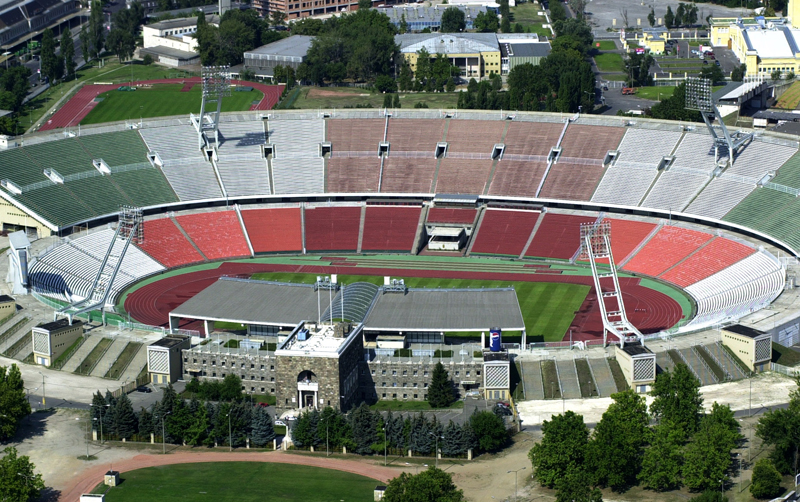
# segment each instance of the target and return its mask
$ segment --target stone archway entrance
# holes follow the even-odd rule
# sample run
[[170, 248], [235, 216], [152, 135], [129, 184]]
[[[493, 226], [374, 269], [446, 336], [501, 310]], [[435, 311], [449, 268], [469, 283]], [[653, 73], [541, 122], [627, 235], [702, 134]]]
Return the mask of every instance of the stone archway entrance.
[[305, 370], [298, 374], [297, 383], [298, 401], [300, 408], [316, 408], [319, 401], [318, 392], [319, 391], [317, 378], [315, 373], [309, 370]]

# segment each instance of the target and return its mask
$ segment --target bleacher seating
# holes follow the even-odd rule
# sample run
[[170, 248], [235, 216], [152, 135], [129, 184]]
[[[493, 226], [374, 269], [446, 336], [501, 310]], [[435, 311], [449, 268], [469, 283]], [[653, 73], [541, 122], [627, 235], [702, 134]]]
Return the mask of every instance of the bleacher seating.
[[112, 133], [96, 135], [83, 135], [78, 138], [80, 142], [89, 153], [92, 159], [103, 159], [110, 167], [148, 162], [147, 157], [148, 148], [137, 131], [122, 131]]
[[708, 175], [699, 174], [695, 171], [684, 170], [673, 166], [670, 170], [662, 173], [641, 205], [643, 207], [680, 212], [691, 200], [695, 193], [710, 179]]
[[490, 182], [489, 195], [519, 196], [517, 197], [535, 197], [537, 189], [545, 172], [547, 166], [547, 162], [532, 162], [508, 160], [502, 160], [496, 163], [495, 171]]
[[300, 209], [296, 207], [289, 208], [278, 208], [242, 210], [241, 214], [252, 246], [255, 253], [291, 252], [302, 252], [302, 230]]
[[386, 193], [433, 193], [433, 183], [438, 160], [433, 157], [433, 150], [429, 157], [423, 158], [412, 158], [388, 156], [384, 162], [381, 192]]
[[570, 124], [567, 129], [561, 143], [562, 151], [562, 156], [573, 158], [598, 159], [602, 160], [609, 150], [613, 150], [617, 149], [625, 132], [624, 127], [596, 126], [592, 126], [576, 124]]
[[428, 210], [427, 219], [427, 223], [442, 223], [465, 224], [470, 224], [474, 223], [477, 212], [475, 209], [467, 209], [444, 207], [433, 207]]
[[775, 183], [795, 188], [800, 189], [800, 152], [795, 154], [784, 163], [777, 172], [777, 175], [771, 181]]
[[324, 193], [324, 160], [319, 157], [313, 158], [307, 157], [305, 158], [273, 158], [271, 162], [273, 170], [274, 194], [297, 194]]
[[31, 266], [29, 272], [29, 278], [32, 289], [36, 292], [45, 296], [64, 302], [71, 302], [75, 299], [81, 299], [86, 297], [91, 287], [91, 283], [84, 279], [76, 277], [40, 261], [36, 261]]
[[794, 195], [766, 188], [757, 188], [723, 217], [723, 220], [732, 222], [747, 227], [762, 230], [767, 220], [780, 212], [785, 208], [794, 203], [797, 199]]
[[182, 201], [222, 198], [222, 194], [212, 164], [202, 161], [189, 163], [177, 162], [167, 162], [160, 168], [175, 192]]
[[539, 195], [542, 198], [576, 200], [590, 200], [603, 174], [603, 169], [601, 165], [581, 165], [568, 162], [559, 162], [552, 165]]
[[686, 167], [709, 172], [713, 171], [715, 167], [713, 143], [713, 139], [708, 134], [690, 133], [685, 133], [675, 152], [674, 166]]
[[367, 157], [338, 157], [334, 156], [327, 160], [327, 192], [334, 193], [354, 193], [377, 192], [380, 175], [380, 159], [377, 154]]
[[133, 202], [135, 206], [146, 207], [175, 202], [179, 200], [169, 183], [160, 170], [152, 167], [113, 173], [111, 178]]
[[[474, 121], [451, 119], [448, 125], [447, 130], [448, 153], [452, 152], [459, 153], [471, 153], [484, 154], [488, 157], [491, 153], [494, 145], [502, 142], [502, 138], [506, 123], [502, 121], [489, 121], [481, 122], [478, 130]], [[475, 133], [479, 130], [478, 134]]]
[[531, 257], [555, 258], [567, 260], [571, 259], [580, 246], [580, 223], [594, 223], [597, 217], [549, 213], [545, 213], [534, 238], [525, 255]]
[[[735, 157], [733, 165], [725, 171], [728, 174], [743, 176], [750, 178], [755, 182], [759, 181], [768, 171], [775, 171], [777, 166], [781, 166], [797, 152], [796, 148], [754, 140], [750, 143]], [[769, 158], [769, 162], [764, 161]]]
[[73, 196], [83, 204], [88, 206], [93, 214], [97, 216], [110, 214], [118, 212], [121, 204], [134, 205], [134, 202], [126, 196], [118, 189], [116, 184], [111, 181], [108, 176], [102, 176], [95, 170], [90, 177], [72, 181], [65, 183], [64, 187], [73, 194]]
[[663, 226], [636, 254], [632, 259], [625, 264], [624, 269], [629, 271], [656, 277], [692, 253], [713, 237], [709, 234], [688, 229], [672, 226]]
[[267, 141], [275, 145], [276, 152], [275, 157], [283, 159], [316, 157], [320, 156], [320, 145], [324, 140], [324, 128], [325, 124], [322, 119], [288, 120], [272, 120], [268, 121], [269, 128]]
[[615, 262], [618, 265], [649, 235], [656, 226], [655, 224], [646, 222], [618, 219], [605, 219], [602, 221], [609, 221], [611, 225], [611, 239], [612, 251]]
[[390, 152], [415, 151], [429, 152], [433, 157], [437, 143], [443, 141], [444, 134], [445, 120], [433, 120], [390, 118], [388, 125], [388, 140], [390, 143]]
[[144, 240], [139, 247], [153, 258], [165, 266], [171, 268], [197, 262], [203, 261], [203, 258], [175, 225], [171, 218], [162, 218], [160, 219], [148, 220], [144, 222]]
[[226, 122], [220, 123], [219, 130], [221, 140], [216, 163], [219, 174], [228, 197], [266, 194], [270, 193], [269, 175], [266, 159], [262, 158], [261, 145], [265, 144], [265, 135], [263, 121], [246, 121], [242, 122]]
[[26, 149], [20, 148], [5, 150], [0, 150], [0, 179], [9, 179], [21, 187], [30, 184], [48, 180], [42, 173], [43, 168], [34, 163], [32, 158], [27, 155]]
[[504, 155], [530, 155], [547, 156], [551, 148], [556, 146], [564, 125], [560, 123], [550, 123], [522, 122], [512, 121], [508, 125], [504, 141], [505, 147]]
[[319, 207], [306, 207], [304, 212], [306, 249], [310, 252], [319, 251], [355, 251], [358, 245], [361, 214], [362, 207], [358, 206], [342, 207], [343, 206], [329, 207], [323, 206]]
[[94, 170], [92, 163], [92, 157], [81, 144], [77, 138], [69, 138], [61, 140], [43, 143], [23, 147], [30, 158], [39, 166], [40, 170], [45, 168], [54, 169], [63, 176]]
[[620, 162], [607, 169], [591, 199], [594, 202], [633, 206], [637, 206], [651, 185], [658, 172], [654, 166], [644, 167], [640, 164], [634, 166]]
[[176, 220], [204, 255], [210, 260], [233, 257], [249, 256], [250, 252], [243, 234], [239, 219], [235, 211], [229, 210], [177, 216]]
[[477, 234], [472, 237], [474, 241], [471, 250], [471, 254], [489, 254], [496, 255], [519, 256], [522, 252], [527, 241], [540, 215], [540, 212], [496, 209], [485, 209]]
[[662, 279], [684, 287], [699, 281], [730, 266], [740, 260], [756, 252], [749, 246], [718, 236], [702, 248], [674, 267], [659, 276]]
[[435, 193], [446, 194], [483, 194], [485, 189], [488, 177], [491, 171], [493, 161], [488, 159], [484, 160], [463, 159], [451, 158], [444, 158], [440, 162]]
[[662, 157], [670, 155], [673, 150], [682, 136], [682, 132], [641, 129], [629, 129], [620, 144], [618, 149], [620, 153], [618, 160], [656, 166]]
[[338, 152], [374, 152], [377, 156], [378, 144], [384, 140], [385, 119], [329, 119], [327, 126], [327, 140], [331, 142], [334, 155]]
[[714, 324], [729, 318], [736, 318], [764, 307], [780, 294], [785, 282], [785, 273], [775, 260], [764, 253], [758, 252], [709, 277], [687, 287], [686, 291], [694, 297], [697, 305], [697, 314], [688, 325], [693, 326], [701, 326]]
[[756, 226], [756, 228], [783, 241], [795, 249], [800, 249], [800, 202], [797, 198], [776, 214], [762, 214], [763, 223]]
[[50, 184], [45, 187], [14, 196], [15, 199], [38, 215], [57, 225], [65, 225], [92, 218], [96, 215], [85, 203], [76, 199], [72, 193], [62, 185]]
[[162, 127], [144, 128], [139, 131], [147, 146], [148, 150], [157, 152], [163, 161], [183, 159], [193, 159], [202, 160], [202, 156], [198, 142], [198, 136], [196, 131], [192, 125], [187, 124]]
[[733, 180], [727, 177], [724, 173], [721, 178], [713, 178], [709, 184], [702, 191], [689, 205], [684, 211], [688, 213], [719, 219], [729, 212], [732, 208], [746, 197], [750, 192], [756, 188], [756, 185], [752, 183], [743, 183], [737, 180]]
[[362, 251], [383, 251], [410, 252], [414, 242], [419, 224], [421, 207], [399, 206], [371, 206], [367, 205], [366, 210], [362, 240]]

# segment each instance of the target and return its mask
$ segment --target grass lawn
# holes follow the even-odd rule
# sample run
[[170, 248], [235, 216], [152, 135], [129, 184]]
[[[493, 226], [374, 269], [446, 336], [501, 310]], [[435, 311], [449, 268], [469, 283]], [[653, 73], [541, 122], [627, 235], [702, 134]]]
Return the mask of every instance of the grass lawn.
[[[181, 92], [183, 84], [164, 84], [154, 86], [150, 88], [139, 88], [135, 91], [129, 92], [114, 90], [99, 95], [103, 100], [82, 120], [81, 124], [92, 124], [131, 119], [187, 114], [198, 111], [201, 100], [201, 87], [197, 85], [187, 92]], [[249, 110], [252, 103], [262, 99], [264, 94], [259, 91], [253, 90], [248, 92], [231, 92], [231, 95], [223, 100], [222, 112]]]
[[709, 45], [710, 40], [706, 39], [700, 39], [698, 40], [691, 40], [688, 42], [690, 47], [699, 47], [699, 45]]
[[776, 103], [775, 108], [788, 109], [792, 110], [797, 108], [798, 104], [800, 104], [800, 81], [799, 81], [792, 84], [781, 96]]
[[[434, 410], [427, 401], [410, 401], [388, 400], [382, 400], [373, 405], [370, 406], [371, 409], [379, 411], [430, 411]], [[448, 409], [462, 409], [464, 405], [464, 401], [458, 400], [453, 403]]]
[[541, 362], [544, 396], [545, 394], [545, 399], [557, 399], [561, 398], [560, 388], [558, 380], [558, 375], [555, 363], [553, 360], [545, 360]]
[[110, 345], [114, 342], [109, 338], [103, 338], [92, 350], [81, 363], [74, 372], [77, 374], [87, 374], [91, 371]]
[[[250, 502], [286, 501], [323, 502], [339, 500], [371, 502], [377, 480], [349, 473], [298, 465], [254, 462], [218, 462], [168, 465], [130, 471], [121, 474], [122, 483], [106, 492], [105, 501], [112, 502], [155, 500], [162, 502], [196, 500]], [[106, 487], [101, 484], [96, 489], [102, 493]]]
[[125, 347], [120, 355], [105, 375], [105, 378], [119, 379], [122, 373], [127, 367], [140, 348], [142, 344], [137, 342], [129, 342]]
[[[366, 89], [345, 87], [331, 87], [321, 88], [313, 87], [304, 87], [299, 90], [299, 94], [292, 106], [299, 109], [336, 108], [354, 107], [358, 105], [368, 105], [374, 108], [382, 108], [384, 100], [384, 95], [379, 93], [373, 93]], [[416, 103], [421, 102], [426, 104], [431, 108], [456, 108], [459, 93], [400, 93], [401, 108], [413, 108]]]
[[600, 72], [618, 72], [624, 71], [623, 57], [619, 54], [613, 53], [601, 53], [594, 56], [594, 60]]
[[656, 101], [670, 98], [674, 92], [676, 88], [675, 86], [649, 86], [647, 87], [641, 87], [637, 88], [636, 97]]
[[[405, 284], [411, 288], [488, 288], [513, 286], [516, 290], [527, 332], [528, 340], [532, 342], [547, 341], [561, 341], [574, 316], [590, 290], [589, 286], [573, 284], [526, 282], [482, 281], [459, 279], [416, 278], [405, 278]], [[252, 279], [302, 283], [313, 283], [316, 279], [316, 274], [276, 273], [260, 273], [252, 275]], [[339, 280], [346, 284], [357, 282], [368, 282], [379, 285], [383, 284], [383, 276], [367, 276], [339, 275]]]
[[602, 51], [608, 51], [617, 49], [615, 42], [610, 40], [601, 41], [595, 42], [594, 47]]

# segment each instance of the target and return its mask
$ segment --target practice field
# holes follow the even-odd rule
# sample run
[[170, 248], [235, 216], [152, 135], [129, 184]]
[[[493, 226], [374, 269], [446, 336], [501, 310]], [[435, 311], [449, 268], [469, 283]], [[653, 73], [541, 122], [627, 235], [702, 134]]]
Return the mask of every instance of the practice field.
[[[186, 115], [199, 112], [201, 100], [201, 85], [163, 84], [157, 84], [150, 87], [138, 87], [136, 91], [120, 91], [116, 89], [101, 94], [97, 97], [102, 99], [81, 122], [82, 125], [134, 119], [178, 115]], [[240, 92], [233, 91], [229, 97], [223, 99], [222, 112], [249, 110], [254, 102], [260, 101], [264, 96], [262, 92], [255, 90]]]
[[[574, 317], [590, 290], [589, 286], [575, 284], [536, 282], [514, 282], [416, 277], [404, 278], [406, 286], [413, 288], [494, 288], [511, 286], [515, 288], [525, 324], [527, 333], [544, 336], [544, 341], [560, 341], [572, 322]], [[302, 283], [314, 283], [317, 276], [313, 274], [291, 273], [255, 273], [250, 278], [261, 280]], [[339, 275], [338, 280], [346, 285], [355, 282], [368, 282], [379, 285], [383, 285], [383, 276], [371, 276]]]
[[[139, 502], [145, 500], [193, 502], [198, 501], [265, 502], [276, 501], [287, 502], [372, 501], [376, 480], [345, 472], [298, 465], [254, 462], [220, 462], [179, 464], [147, 468], [121, 473], [122, 483], [106, 492], [105, 501], [110, 502]], [[106, 486], [99, 485], [93, 493], [104, 493]]]
[[[379, 108], [383, 106], [385, 95], [380, 93], [373, 93], [366, 89], [341, 87], [337, 88], [301, 87], [291, 91], [279, 107], [311, 109], [322, 108], [354, 108], [358, 106], [367, 106], [371, 108]], [[416, 103], [425, 103], [430, 108], [455, 108], [458, 98], [458, 93], [422, 93], [399, 93], [402, 108], [413, 108]]]

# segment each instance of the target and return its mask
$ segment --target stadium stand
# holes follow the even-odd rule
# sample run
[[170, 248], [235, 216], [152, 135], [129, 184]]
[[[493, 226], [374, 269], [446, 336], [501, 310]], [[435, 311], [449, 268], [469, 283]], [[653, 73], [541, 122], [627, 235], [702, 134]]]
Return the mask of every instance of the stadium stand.
[[489, 189], [489, 195], [500, 195], [524, 197], [535, 197], [537, 189], [540, 184], [548, 163], [544, 162], [506, 160], [502, 160], [496, 163], [495, 171], [492, 177]]
[[662, 279], [684, 287], [699, 281], [728, 267], [754, 253], [755, 250], [746, 245], [721, 237], [716, 237], [705, 246], [658, 277]]
[[199, 150], [198, 139], [197, 133], [193, 126], [189, 124], [162, 127], [144, 128], [139, 131], [147, 146], [148, 150], [157, 152], [163, 161], [183, 159], [191, 159], [202, 160], [202, 156]]
[[693, 230], [671, 226], [664, 226], [649, 240], [623, 268], [629, 271], [652, 276], [658, 276], [671, 267], [692, 253], [713, 237], [708, 234]]
[[664, 210], [681, 211], [687, 205], [702, 186], [709, 181], [709, 175], [674, 167], [662, 173], [640, 206]]
[[726, 214], [722, 219], [730, 222], [739, 224], [746, 227], [763, 230], [766, 222], [787, 207], [795, 202], [797, 198], [792, 194], [781, 192], [767, 188], [758, 188], [753, 191], [743, 200]]
[[800, 202], [796, 199], [776, 214], [772, 215], [761, 214], [766, 220], [755, 227], [758, 229], [763, 229], [764, 232], [781, 240], [790, 246], [795, 249], [800, 249]]
[[207, 162], [200, 161], [187, 163], [179, 162], [166, 162], [161, 169], [174, 191], [182, 201], [221, 198], [222, 193], [212, 165]]
[[160, 219], [148, 220], [144, 222], [144, 241], [138, 246], [153, 258], [168, 268], [177, 267], [191, 263], [203, 261], [202, 257], [169, 217]]
[[694, 168], [700, 170], [711, 171], [715, 168], [713, 143], [712, 139], [708, 134], [692, 133], [685, 133], [675, 152], [675, 157], [674, 166]]
[[755, 311], [765, 306], [781, 293], [785, 280], [785, 272], [775, 260], [764, 253], [758, 252], [709, 277], [687, 287], [686, 291], [694, 297], [697, 307], [696, 316], [687, 324], [693, 326], [702, 326], [714, 324], [725, 319], [736, 318]]
[[392, 251], [409, 253], [412, 249], [417, 232], [421, 211], [421, 207], [397, 206], [371, 206], [367, 205], [362, 240], [362, 251]]
[[651, 165], [655, 167], [663, 156], [670, 155], [682, 137], [682, 132], [642, 129], [628, 129], [618, 148], [619, 152], [619, 160], [635, 163]]
[[427, 216], [427, 223], [443, 223], [466, 224], [473, 224], [478, 210], [472, 209], [450, 208], [444, 207], [434, 207], [429, 209]]
[[[725, 171], [726, 174], [738, 175], [750, 178], [755, 182], [759, 181], [768, 171], [774, 171], [776, 166], [781, 166], [797, 152], [796, 148], [754, 140], [745, 147], [734, 160], [734, 164]], [[769, 162], [764, 161], [769, 158]]]
[[777, 184], [788, 186], [793, 188], [800, 189], [800, 153], [796, 153], [783, 164], [777, 172], [777, 175], [771, 181]]
[[354, 193], [377, 192], [380, 175], [380, 159], [377, 154], [367, 157], [342, 157], [332, 156], [327, 163], [327, 192], [336, 193]]
[[206, 257], [211, 260], [232, 257], [249, 256], [250, 254], [236, 211], [229, 210], [177, 216], [176, 218], [179, 224]]
[[265, 144], [265, 137], [263, 121], [225, 122], [220, 123], [219, 128], [221, 139], [216, 163], [219, 174], [228, 197], [266, 194], [270, 194], [269, 174], [266, 160], [262, 156], [260, 145]]
[[324, 162], [322, 158], [273, 158], [272, 162], [275, 194], [297, 194], [324, 193]]
[[330, 119], [327, 124], [327, 140], [331, 142], [334, 157], [339, 152], [369, 152], [377, 154], [378, 144], [384, 140], [385, 119]]
[[611, 234], [612, 252], [616, 263], [619, 264], [652, 232], [656, 225], [651, 223], [637, 221], [618, 219], [605, 219], [602, 221], [609, 221], [611, 225]]
[[387, 157], [384, 162], [381, 192], [386, 193], [432, 193], [437, 164], [437, 159], [433, 158], [433, 146], [429, 157], [423, 158]]
[[275, 194], [324, 193], [324, 169], [323, 160], [320, 156], [320, 145], [324, 140], [324, 130], [325, 124], [322, 119], [312, 119], [310, 120], [269, 120], [268, 142], [275, 145], [275, 154], [271, 162], [273, 171], [274, 189]]
[[74, 197], [89, 207], [92, 213], [97, 216], [115, 213], [119, 211], [119, 206], [122, 204], [134, 205], [133, 201], [124, 195], [108, 177], [100, 175], [98, 171], [94, 171], [90, 177], [68, 182], [64, 184], [65, 188], [72, 193]]
[[[34, 164], [32, 159], [27, 154], [25, 148], [15, 148], [0, 152], [0, 179], [9, 179], [18, 185], [23, 186], [34, 183], [46, 181], [47, 179], [42, 172], [42, 168]], [[83, 169], [88, 171], [88, 168]]]
[[344, 207], [340, 206], [334, 207], [319, 206], [321, 207], [306, 207], [304, 212], [305, 226], [305, 242], [306, 248], [309, 252], [320, 251], [353, 251], [357, 249], [359, 237], [361, 214], [361, 206]]
[[51, 184], [32, 191], [25, 192], [20, 195], [15, 195], [13, 198], [38, 215], [57, 225], [62, 226], [84, 220], [95, 216], [87, 206], [73, 196], [71, 192], [62, 185]]
[[502, 142], [502, 138], [505, 127], [505, 122], [499, 121], [490, 121], [480, 123], [480, 129], [478, 134], [477, 134], [475, 121], [451, 119], [448, 124], [447, 131], [448, 152], [485, 154], [488, 159], [491, 154], [494, 145]]
[[563, 399], [580, 399], [581, 397], [580, 387], [574, 360], [570, 359], [557, 359], [556, 363], [558, 374]]
[[480, 194], [484, 193], [488, 177], [491, 171], [493, 160], [481, 160], [448, 158], [444, 158], [440, 162], [435, 193], [446, 194]]
[[617, 162], [614, 166], [607, 169], [591, 199], [594, 202], [633, 206], [637, 206], [651, 185], [658, 172], [654, 166], [645, 166], [641, 164], [634, 165], [621, 162]]
[[595, 217], [580, 216], [563, 214], [545, 213], [537, 231], [527, 251], [525, 256], [563, 259], [570, 260], [580, 246], [580, 223], [592, 223], [596, 221]]
[[604, 170], [601, 165], [581, 165], [568, 162], [559, 162], [552, 165], [548, 173], [539, 196], [543, 198], [577, 200], [590, 200], [603, 174]]
[[494, 209], [489, 208], [485, 210], [476, 235], [472, 237], [474, 241], [471, 250], [471, 254], [491, 254], [513, 256], [519, 256], [522, 252], [527, 241], [540, 215], [540, 212]]
[[616, 387], [610, 367], [606, 358], [591, 358], [586, 360], [591, 368], [591, 371], [597, 386], [598, 395], [601, 397], [607, 397], [618, 391]]
[[528, 155], [547, 156], [551, 148], [556, 146], [564, 126], [562, 123], [551, 123], [519, 122], [513, 121], [508, 124], [508, 128], [504, 139], [505, 147], [505, 155]]
[[88, 294], [92, 284], [83, 279], [71, 275], [62, 270], [60, 270], [41, 261], [37, 261], [31, 264], [29, 271], [29, 278], [31, 285], [33, 291], [53, 299], [63, 302], [70, 302], [74, 299], [83, 298]]
[[745, 183], [725, 177], [727, 173], [718, 178], [713, 178], [709, 184], [702, 191], [689, 205], [685, 210], [686, 212], [717, 219], [721, 218], [752, 191], [757, 187], [754, 183]]
[[93, 170], [92, 163], [92, 157], [83, 147], [77, 138], [68, 138], [63, 140], [49, 142], [23, 147], [30, 158], [42, 169], [46, 168], [53, 169], [65, 176]]
[[562, 156], [573, 158], [596, 159], [602, 160], [609, 150], [615, 150], [619, 145], [625, 132], [625, 128], [620, 127], [600, 126], [594, 126], [575, 124], [570, 124], [567, 128], [566, 132], [562, 140], [561, 145], [563, 151]]
[[398, 119], [394, 118], [389, 120], [387, 137], [390, 144], [390, 152], [415, 151], [429, 152], [432, 158], [434, 154], [437, 142], [443, 141], [445, 124], [445, 120]]
[[242, 210], [241, 214], [252, 246], [255, 253], [287, 252], [302, 252], [302, 236], [301, 213], [298, 207], [291, 208], [278, 208]]
[[147, 157], [148, 149], [137, 131], [121, 131], [99, 135], [85, 135], [78, 137], [79, 142], [89, 153], [92, 159], [103, 159], [111, 167], [148, 162]]

